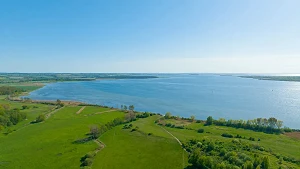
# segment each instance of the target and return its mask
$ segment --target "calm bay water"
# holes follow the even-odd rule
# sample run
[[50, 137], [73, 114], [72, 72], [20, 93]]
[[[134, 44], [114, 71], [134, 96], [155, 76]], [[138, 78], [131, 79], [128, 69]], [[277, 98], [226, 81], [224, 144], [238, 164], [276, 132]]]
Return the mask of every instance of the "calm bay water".
[[42, 100], [57, 100], [55, 99], [80, 101], [94, 104], [98, 104], [116, 107], [120, 107], [120, 105], [134, 105], [136, 110], [163, 113], [170, 112], [174, 115], [187, 117], [194, 115], [199, 119], [205, 119], [210, 115], [215, 118], [238, 119], [251, 119], [259, 117], [274, 117], [284, 121], [284, 125], [293, 128], [300, 128], [300, 83], [296, 82], [263, 81], [252, 79], [242, 78], [231, 76], [207, 75], [175, 75], [164, 78], [150, 79], [110, 80], [104, 80], [85, 82], [62, 82], [49, 84], [42, 88], [31, 93], [29, 97], [33, 99]]

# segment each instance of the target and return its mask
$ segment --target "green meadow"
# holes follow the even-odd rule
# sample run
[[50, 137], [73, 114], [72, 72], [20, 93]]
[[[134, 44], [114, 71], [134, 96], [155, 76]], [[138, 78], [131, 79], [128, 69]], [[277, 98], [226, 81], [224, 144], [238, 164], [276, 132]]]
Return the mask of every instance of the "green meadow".
[[[126, 118], [128, 113], [120, 110], [105, 108], [98, 106], [89, 106], [67, 105], [59, 109], [54, 105], [26, 102], [16, 102], [5, 100], [5, 96], [0, 96], [0, 105], [8, 105], [12, 108], [18, 108], [22, 112], [27, 113], [27, 118], [15, 125], [2, 129], [0, 137], [0, 168], [6, 168], [10, 169], [19, 168], [37, 169], [42, 168], [83, 168], [114, 169], [123, 168], [138, 169], [142, 168], [153, 169], [161, 168], [162, 169], [177, 169], [190, 168], [189, 157], [191, 154], [183, 148], [180, 143], [185, 144], [191, 140], [210, 140], [216, 142], [222, 142], [226, 145], [230, 146], [235, 138], [230, 138], [222, 137], [222, 133], [228, 133], [234, 135], [239, 135], [246, 138], [252, 137], [256, 140], [240, 139], [243, 144], [252, 145], [258, 145], [269, 151], [257, 152], [263, 156], [268, 156], [270, 161], [270, 168], [279, 168], [280, 165], [284, 168], [300, 168], [299, 164], [283, 160], [279, 164], [279, 160], [274, 154], [282, 155], [285, 157], [291, 157], [299, 160], [300, 154], [300, 141], [294, 138], [288, 137], [282, 134], [267, 134], [260, 132], [256, 132], [249, 130], [214, 125], [206, 126], [202, 123], [198, 123], [187, 120], [166, 119], [160, 115], [154, 115], [144, 118], [139, 118], [129, 123], [118, 125], [101, 134], [97, 139], [103, 144], [100, 149], [95, 140], [88, 140], [82, 143], [76, 143], [74, 142], [88, 137], [91, 127], [104, 125], [118, 118]], [[93, 162], [87, 167], [82, 167], [81, 159], [88, 153], [97, 151], [93, 158]], [[49, 118], [40, 123], [30, 123], [41, 114], [52, 114]], [[156, 123], [158, 119], [166, 123], [171, 123], [175, 125], [183, 125], [183, 129], [167, 127]], [[197, 132], [199, 128], [204, 130], [202, 133]], [[132, 126], [126, 129], [127, 124]], [[26, 104], [26, 109], [21, 108]]]

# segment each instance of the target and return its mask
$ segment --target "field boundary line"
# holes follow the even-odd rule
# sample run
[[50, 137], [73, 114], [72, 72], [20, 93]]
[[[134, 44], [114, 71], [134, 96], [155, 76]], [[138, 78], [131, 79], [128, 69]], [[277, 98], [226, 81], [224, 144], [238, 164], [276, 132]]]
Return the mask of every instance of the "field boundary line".
[[118, 111], [114, 109], [113, 110], [109, 110], [101, 112], [93, 113], [96, 114], [100, 114], [104, 113]]
[[182, 144], [180, 140], [167, 130], [164, 128], [160, 126], [159, 127], [161, 128], [170, 135], [178, 142], [181, 147], [182, 145]]
[[46, 120], [47, 119], [50, 118], [51, 114], [52, 115], [58, 111], [64, 108], [64, 105], [63, 107], [56, 109], [53, 111], [45, 115]]
[[79, 114], [87, 107], [85, 106], [83, 107], [79, 110], [75, 113], [78, 114]]
[[92, 140], [99, 146], [96, 150], [95, 152], [96, 154], [100, 151], [106, 147], [106, 145], [104, 143], [97, 139]]

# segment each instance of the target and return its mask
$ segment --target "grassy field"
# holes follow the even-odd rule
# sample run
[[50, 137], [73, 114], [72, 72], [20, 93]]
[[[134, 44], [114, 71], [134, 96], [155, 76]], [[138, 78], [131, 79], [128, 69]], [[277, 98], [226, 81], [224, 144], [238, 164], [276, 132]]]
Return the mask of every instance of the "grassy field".
[[[240, 139], [247, 144], [256, 144], [264, 147], [265, 149], [270, 150], [275, 153], [295, 158], [300, 160], [300, 140], [295, 138], [288, 137], [282, 134], [278, 135], [274, 134], [267, 134], [260, 132], [255, 132], [250, 130], [231, 128], [233, 127], [217, 126], [206, 126], [202, 123], [198, 123], [194, 122], [193, 123], [187, 122], [186, 123], [185, 129], [179, 129], [175, 128], [163, 127], [172, 133], [172, 134], [183, 142], [193, 139], [202, 140], [200, 139], [216, 140], [224, 142], [232, 142], [233, 138], [227, 138], [220, 136], [224, 133], [228, 133], [234, 135], [238, 134], [243, 137], [245, 136], [246, 138], [253, 137], [257, 141], [251, 141], [247, 139]], [[270, 158], [271, 163], [273, 168], [278, 168], [278, 159], [274, 156], [267, 154]], [[174, 124], [181, 124], [184, 122], [178, 122], [178, 120], [172, 119], [167, 119], [166, 122]], [[285, 162], [286, 165], [296, 168], [300, 168], [300, 166], [291, 163]], [[204, 133], [198, 133], [197, 130], [200, 129], [204, 129]], [[260, 141], [257, 140], [260, 139]]]
[[46, 122], [30, 125], [23, 129], [14, 132], [6, 136], [2, 135], [0, 137], [1, 146], [0, 153], [0, 168], [79, 168], [80, 164], [80, 158], [93, 149], [97, 148], [97, 145], [93, 142], [88, 142], [84, 144], [73, 144], [72, 142], [77, 139], [84, 138], [85, 134], [89, 132], [89, 126], [95, 124], [105, 123], [117, 117], [122, 117], [124, 113], [118, 112], [104, 113], [100, 115], [85, 117], [76, 115], [76, 112], [82, 107], [76, 106], [78, 107], [66, 107], [54, 114]]
[[[170, 123], [181, 126], [184, 125], [185, 129], [172, 128], [158, 125], [154, 122], [163, 116], [154, 115], [147, 118], [141, 118], [130, 123], [134, 128], [139, 127], [135, 132], [130, 129], [123, 129], [124, 124], [117, 126], [106, 132], [97, 139], [106, 145], [97, 154], [94, 158], [93, 164], [90, 168], [109, 169], [128, 168], [133, 169], [146, 168], [161, 169], [165, 168], [180, 169], [188, 167], [188, 154], [177, 141], [174, 137], [178, 138], [183, 143], [193, 139], [202, 140], [204, 139], [224, 142], [226, 144], [232, 144], [233, 138], [227, 138], [220, 136], [224, 133], [228, 133], [234, 135], [239, 135], [246, 138], [253, 137], [256, 141], [251, 141], [247, 139], [239, 139], [246, 144], [263, 146], [268, 152], [261, 152], [262, 155], [270, 156], [271, 168], [278, 168], [278, 160], [271, 152], [298, 159], [300, 158], [300, 140], [296, 138], [292, 138], [285, 135], [268, 134], [242, 129], [236, 129], [231, 127], [211, 126], [206, 126], [202, 123], [171, 119], [166, 119], [164, 123]], [[28, 169], [41, 168], [80, 168], [81, 163], [80, 159], [89, 152], [93, 151], [100, 147], [93, 141], [89, 141], [75, 145], [74, 141], [85, 138], [90, 131], [90, 126], [95, 125], [103, 125], [117, 118], [126, 116], [124, 112], [117, 110], [95, 106], [86, 106], [79, 114], [75, 114], [84, 106], [67, 105], [51, 115], [47, 120], [41, 123], [30, 124], [38, 115], [53, 112], [57, 106], [37, 103], [21, 102], [14, 102], [5, 100], [5, 96], [0, 96], [0, 104], [8, 104], [12, 108], [17, 108], [21, 109], [23, 105], [27, 105], [28, 109], [20, 110], [27, 113], [27, 120], [22, 121], [16, 125], [7, 128], [1, 131], [0, 140], [0, 168], [24, 168]], [[296, 164], [283, 161], [283, 165], [295, 168], [300, 168]], [[199, 128], [204, 129], [203, 133], [196, 132]], [[9, 135], [4, 134], [8, 130], [13, 130]]]
[[[187, 166], [187, 154], [180, 146], [175, 139], [174, 139], [162, 129], [158, 126], [154, 124], [154, 120], [158, 118], [158, 116], [154, 116], [144, 119], [140, 119], [132, 123], [134, 127], [138, 126], [140, 130], [132, 132], [130, 129], [122, 129], [122, 126], [119, 126], [101, 136], [100, 140], [106, 144], [106, 147], [97, 155], [94, 163], [93, 168], [97, 168], [101, 169], [110, 168], [114, 169], [123, 168], [139, 169], [142, 168], [157, 169], [155, 168], [166, 169], [170, 168], [175, 169], [181, 169]], [[151, 135], [147, 134], [151, 133]]]

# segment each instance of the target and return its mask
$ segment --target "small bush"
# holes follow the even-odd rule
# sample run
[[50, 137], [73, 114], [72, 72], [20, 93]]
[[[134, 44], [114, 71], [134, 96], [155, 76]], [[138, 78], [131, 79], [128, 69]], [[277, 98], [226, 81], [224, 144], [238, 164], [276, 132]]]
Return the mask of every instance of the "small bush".
[[200, 133], [204, 133], [204, 129], [198, 129], [197, 132]]
[[221, 135], [222, 137], [233, 138], [233, 135], [227, 133], [224, 133]]
[[45, 121], [46, 118], [44, 114], [42, 114], [37, 117], [35, 122], [37, 123]]
[[94, 161], [90, 158], [87, 158], [83, 161], [82, 166], [91, 166], [93, 162]]
[[154, 135], [152, 133], [148, 133], [148, 136]]

